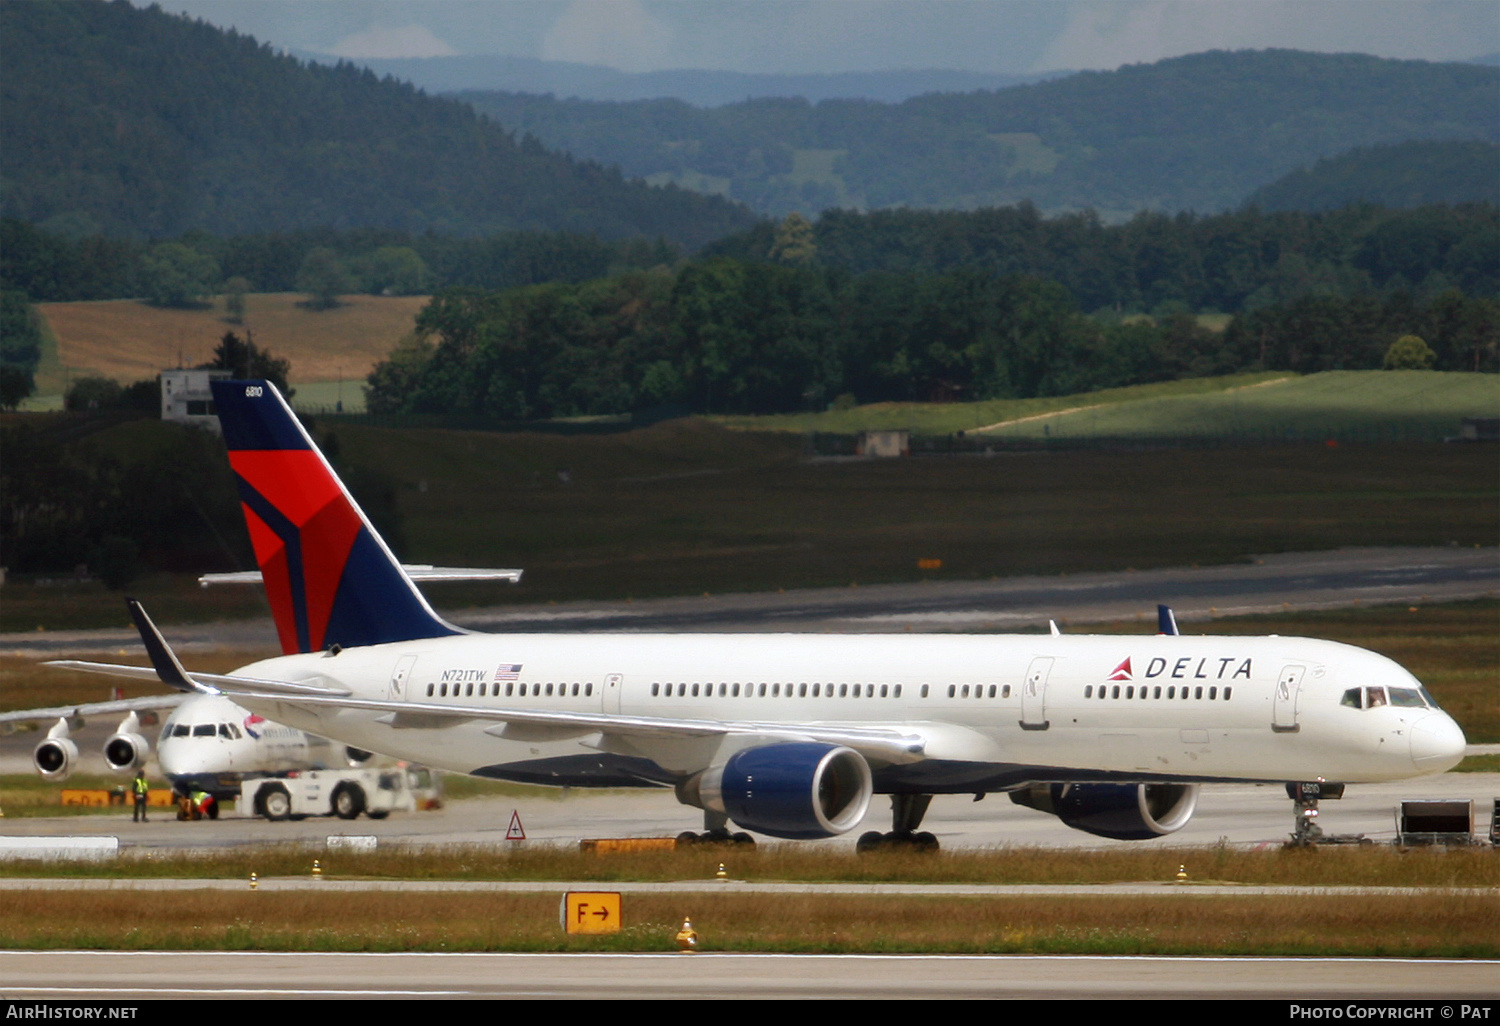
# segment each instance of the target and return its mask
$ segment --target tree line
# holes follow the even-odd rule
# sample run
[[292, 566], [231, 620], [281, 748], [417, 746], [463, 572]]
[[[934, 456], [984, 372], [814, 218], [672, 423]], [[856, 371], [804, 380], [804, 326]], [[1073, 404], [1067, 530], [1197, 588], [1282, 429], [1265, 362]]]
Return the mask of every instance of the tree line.
[[[139, 298], [167, 305], [221, 293], [227, 283], [239, 278], [250, 292], [306, 291], [309, 269], [339, 277], [342, 293], [423, 294], [449, 286], [470, 286], [495, 289], [553, 281], [581, 281], [624, 268], [671, 264], [680, 258], [680, 249], [664, 240], [628, 239], [606, 240], [593, 235], [560, 232], [508, 231], [476, 236], [456, 236], [377, 229], [319, 229], [223, 236], [196, 231], [158, 242], [93, 235], [76, 236], [12, 218], [0, 219], [0, 287], [24, 293], [33, 303]], [[176, 279], [189, 281], [192, 299], [177, 290]]]
[[873, 271], [857, 275], [833, 268], [749, 262], [720, 257], [691, 262], [677, 271], [634, 272], [577, 284], [553, 284], [503, 291], [460, 289], [437, 295], [418, 317], [416, 334], [370, 374], [367, 392], [370, 411], [498, 421], [615, 413], [665, 406], [702, 413], [764, 413], [819, 409], [836, 402], [972, 400], [1071, 394], [1095, 389], [1252, 369], [1318, 370], [1380, 368], [1391, 345], [1408, 333], [1428, 340], [1437, 369], [1496, 370], [1500, 304], [1449, 290], [1423, 303], [1404, 291], [1390, 297], [1309, 295], [1237, 316], [1220, 333], [1183, 310], [1131, 317], [1086, 315], [1063, 285], [1028, 276], [988, 274], [968, 269], [940, 273]]
[[[811, 227], [807, 260], [852, 272], [937, 273], [965, 269], [1000, 275], [1030, 275], [1061, 283], [1084, 311], [1153, 312], [1165, 306], [1225, 314], [1282, 304], [1304, 294], [1355, 296], [1409, 291], [1428, 298], [1453, 287], [1468, 295], [1500, 297], [1500, 207], [1486, 203], [1393, 210], [1362, 203], [1320, 213], [1272, 212], [1248, 209], [1214, 215], [1141, 213], [1120, 224], [1107, 224], [1092, 210], [1046, 218], [1030, 203], [972, 211], [827, 211]], [[747, 261], [774, 259], [779, 239], [803, 219], [792, 217], [780, 224], [765, 222], [704, 248], [704, 256], [728, 256]]]

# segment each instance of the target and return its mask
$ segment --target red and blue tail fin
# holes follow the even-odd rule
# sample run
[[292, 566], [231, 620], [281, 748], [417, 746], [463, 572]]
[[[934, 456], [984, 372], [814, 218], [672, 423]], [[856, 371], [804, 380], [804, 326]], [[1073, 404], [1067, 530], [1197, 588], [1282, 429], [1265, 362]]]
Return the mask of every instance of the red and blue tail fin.
[[212, 381], [215, 403], [239, 489], [243, 511], [284, 653], [292, 654], [452, 635], [464, 632], [438, 617], [406, 575], [274, 386], [266, 381]]

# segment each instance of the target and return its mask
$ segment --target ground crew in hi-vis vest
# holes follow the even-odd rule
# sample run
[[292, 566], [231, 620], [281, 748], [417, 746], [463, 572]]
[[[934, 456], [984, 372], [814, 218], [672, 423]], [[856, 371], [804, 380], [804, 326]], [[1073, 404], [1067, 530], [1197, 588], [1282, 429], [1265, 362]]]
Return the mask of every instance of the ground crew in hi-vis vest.
[[134, 808], [133, 821], [146, 822], [146, 816], [149, 786], [143, 769], [138, 771], [132, 783], [132, 789], [134, 800]]

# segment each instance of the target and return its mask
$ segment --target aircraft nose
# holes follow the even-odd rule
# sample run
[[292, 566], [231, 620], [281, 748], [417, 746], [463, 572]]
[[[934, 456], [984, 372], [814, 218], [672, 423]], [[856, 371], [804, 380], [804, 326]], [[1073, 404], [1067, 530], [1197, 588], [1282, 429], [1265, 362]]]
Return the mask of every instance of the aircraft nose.
[[158, 765], [162, 773], [170, 777], [177, 775], [181, 771], [179, 746], [166, 742], [158, 745], [157, 757]]
[[1465, 755], [1466, 741], [1462, 731], [1453, 719], [1446, 714], [1438, 712], [1416, 721], [1410, 728], [1411, 757], [1419, 772], [1426, 773], [1442, 772], [1455, 766]]

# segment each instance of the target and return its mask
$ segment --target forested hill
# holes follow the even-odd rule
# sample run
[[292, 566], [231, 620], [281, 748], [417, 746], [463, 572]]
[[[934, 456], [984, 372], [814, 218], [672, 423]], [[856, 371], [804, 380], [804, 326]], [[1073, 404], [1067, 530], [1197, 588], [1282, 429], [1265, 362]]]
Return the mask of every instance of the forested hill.
[[1304, 168], [1259, 189], [1250, 196], [1247, 204], [1269, 211], [1294, 210], [1308, 212], [1334, 210], [1352, 203], [1372, 203], [1394, 209], [1436, 204], [1487, 203], [1500, 206], [1500, 146], [1478, 141], [1415, 141], [1385, 146], [1365, 147], [1319, 161], [1312, 168]]
[[5, 67], [0, 89], [6, 140], [0, 151], [1, 213], [73, 232], [165, 237], [196, 229], [221, 235], [291, 230], [316, 226], [475, 234], [511, 229], [564, 230], [609, 236], [656, 235], [692, 247], [749, 223], [749, 213], [717, 198], [625, 181], [617, 171], [553, 152], [488, 121], [467, 106], [349, 66], [334, 68], [300, 63], [246, 36], [118, 0], [27, 1], [0, 4]]
[[706, 110], [668, 99], [617, 104], [508, 93], [463, 92], [460, 96], [514, 130], [533, 132], [548, 145], [623, 168], [625, 173], [724, 193], [765, 213], [817, 213], [829, 207], [874, 209], [900, 206], [957, 209], [1007, 205], [1029, 199], [1045, 212], [1089, 208], [1112, 220], [1144, 209], [1209, 212], [1236, 207], [1255, 189], [1318, 160], [1360, 147], [1417, 139], [1500, 141], [1500, 67], [1269, 50], [1205, 53], [994, 91], [925, 95], [892, 105], [863, 101], [757, 100]]

